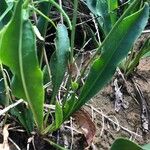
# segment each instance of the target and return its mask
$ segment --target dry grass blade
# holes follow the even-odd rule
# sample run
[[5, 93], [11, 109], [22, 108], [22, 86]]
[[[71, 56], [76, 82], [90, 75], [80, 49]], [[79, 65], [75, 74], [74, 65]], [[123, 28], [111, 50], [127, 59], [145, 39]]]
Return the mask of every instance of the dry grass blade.
[[9, 125], [5, 125], [5, 127], [3, 129], [3, 142], [4, 143], [0, 144], [0, 150], [10, 150], [10, 148], [8, 142], [8, 135], [9, 137], [8, 129]]
[[13, 147], [11, 144], [10, 149], [13, 150], [21, 150], [17, 144], [10, 138], [8, 138], [9, 140], [13, 145]]
[[115, 111], [118, 112], [119, 112], [119, 111], [122, 107], [126, 109], [126, 107], [127, 109], [129, 104], [124, 100], [123, 93], [121, 91], [122, 86], [119, 86], [118, 83], [118, 79], [116, 78], [113, 83], [114, 87], [115, 97]]
[[21, 99], [19, 100], [13, 104], [10, 105], [2, 110], [0, 110], [0, 116], [4, 114], [10, 110], [12, 108], [13, 108], [23, 102], [23, 99]]
[[150, 115], [149, 117], [150, 113], [148, 106], [148, 105], [144, 96], [143, 92], [141, 90], [139, 85], [132, 80], [132, 81], [134, 84], [134, 86], [137, 98], [139, 100], [141, 107], [141, 117], [142, 129], [144, 133], [147, 133], [149, 131], [150, 121]]
[[100, 111], [92, 106], [92, 105], [87, 104], [86, 106], [87, 106], [93, 109], [94, 111], [95, 112], [104, 117], [104, 119], [106, 119], [115, 125], [119, 127], [116, 128], [120, 128], [125, 131], [129, 133], [133, 136], [141, 138], [143, 137], [137, 133], [136, 133], [121, 125], [120, 125], [118, 121], [116, 121], [112, 120], [109, 116], [105, 115], [102, 111]]

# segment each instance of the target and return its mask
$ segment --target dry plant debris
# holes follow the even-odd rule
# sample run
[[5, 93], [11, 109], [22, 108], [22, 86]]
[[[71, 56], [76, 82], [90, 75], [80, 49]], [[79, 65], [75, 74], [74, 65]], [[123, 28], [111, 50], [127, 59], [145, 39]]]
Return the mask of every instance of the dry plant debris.
[[3, 129], [3, 133], [2, 131], [3, 137], [3, 143], [0, 144], [0, 150], [10, 150], [10, 148], [8, 142], [9, 133], [8, 130], [9, 125], [5, 125]]
[[93, 139], [96, 133], [96, 129], [95, 125], [91, 119], [91, 118], [88, 112], [84, 109], [81, 109], [75, 113], [73, 117], [75, 118], [77, 124], [78, 124], [82, 131], [86, 139], [86, 141], [88, 145], [87, 147], [90, 146], [93, 141]]

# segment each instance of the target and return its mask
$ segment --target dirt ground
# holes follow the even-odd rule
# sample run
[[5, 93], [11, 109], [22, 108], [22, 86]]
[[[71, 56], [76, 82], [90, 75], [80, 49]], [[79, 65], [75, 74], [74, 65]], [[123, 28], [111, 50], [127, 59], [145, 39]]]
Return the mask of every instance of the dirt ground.
[[[108, 150], [115, 139], [119, 137], [125, 137], [130, 139], [141, 144], [150, 143], [150, 135], [149, 133], [143, 134], [141, 124], [141, 120], [140, 113], [141, 115], [140, 109], [140, 105], [136, 103], [136, 102], [132, 97], [128, 95], [124, 95], [124, 100], [129, 104], [127, 109], [120, 109], [118, 113], [115, 110], [114, 100], [111, 99], [112, 90], [110, 85], [109, 85], [103, 89], [90, 103], [93, 107], [100, 111], [102, 113], [94, 113], [94, 121], [97, 129], [96, 131], [96, 135], [94, 139], [94, 143], [98, 150]], [[147, 102], [150, 104], [149, 97], [150, 99], [150, 59], [142, 59], [138, 67], [137, 73], [139, 76], [135, 78], [135, 81], [140, 85], [141, 91], [142, 91]], [[113, 120], [113, 121], [118, 122], [119, 125], [114, 127], [109, 124], [105, 122], [103, 117], [105, 115]], [[146, 78], [147, 82], [144, 80]], [[132, 89], [131, 92], [133, 92]]]

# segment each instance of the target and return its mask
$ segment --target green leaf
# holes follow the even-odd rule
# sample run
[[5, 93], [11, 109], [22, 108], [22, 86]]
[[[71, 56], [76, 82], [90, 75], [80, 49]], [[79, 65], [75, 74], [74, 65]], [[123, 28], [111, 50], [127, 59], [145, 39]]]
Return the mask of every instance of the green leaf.
[[149, 52], [145, 53], [143, 57], [142, 58], [150, 57], [150, 50]]
[[142, 146], [143, 150], [150, 150], [150, 144], [147, 144]]
[[102, 51], [100, 58], [96, 59], [93, 64], [91, 68], [88, 76], [84, 86], [79, 97], [79, 99], [75, 109], [77, 110], [78, 109], [97, 93], [100, 89], [102, 89], [105, 84], [110, 80], [114, 73], [116, 69], [116, 68], [120, 62], [128, 53], [137, 38], [140, 34], [144, 28], [147, 22], [149, 13], [149, 7], [147, 3], [139, 11], [125, 18], [118, 21], [115, 25], [106, 39], [105, 39], [100, 48]]
[[[49, 21], [48, 23], [48, 19], [47, 21], [43, 16], [39, 16], [38, 18], [37, 27], [39, 31], [41, 34], [41, 36], [45, 38], [48, 25]], [[51, 8], [51, 4], [48, 2], [42, 2], [44, 3], [40, 3], [38, 9], [39, 10], [45, 15], [48, 16], [49, 13]], [[37, 48], [38, 52], [39, 60], [42, 58], [42, 54], [44, 45], [44, 42], [40, 43], [39, 42]]]
[[43, 134], [47, 134], [45, 133], [56, 131], [59, 127], [60, 129], [60, 127], [62, 124], [64, 120], [63, 119], [63, 112], [62, 107], [58, 101], [56, 101], [55, 106], [55, 119], [54, 120], [52, 119], [53, 120], [52, 124], [51, 124], [43, 130]]
[[[39, 30], [42, 36], [45, 37], [48, 24], [48, 22], [43, 16], [39, 16], [38, 23], [37, 22], [37, 27]], [[44, 15], [48, 16], [49, 14], [49, 12], [51, 8], [51, 4], [48, 2], [44, 2], [39, 4], [39, 9]]]
[[1, 0], [0, 5], [0, 29], [2, 29], [2, 27], [8, 23], [8, 20], [9, 22], [12, 14], [10, 10], [11, 10], [13, 5], [11, 5], [7, 6], [7, 4], [5, 0]]
[[51, 77], [48, 70], [49, 68], [48, 67], [50, 66], [45, 65], [43, 68], [42, 73], [43, 71], [43, 81], [44, 85], [48, 83], [49, 82], [51, 82]]
[[30, 133], [33, 131], [34, 125], [34, 120], [33, 115], [31, 111], [32, 110], [28, 108], [23, 104], [21, 104], [19, 105], [14, 108], [10, 110], [10, 113], [16, 117], [17, 117], [20, 122], [29, 134]]
[[[59, 24], [57, 27], [57, 36], [55, 41], [56, 49], [56, 50], [52, 56], [50, 63], [51, 72], [52, 78], [53, 90], [53, 94], [52, 98], [53, 100], [57, 94], [57, 93], [62, 82], [65, 74], [68, 62], [68, 57], [70, 45], [69, 44], [69, 39], [67, 29], [64, 24]], [[54, 103], [52, 99], [52, 102], [50, 103]]]
[[66, 21], [68, 25], [70, 30], [72, 30], [72, 25], [69, 17], [59, 4], [56, 2], [54, 1], [56, 0], [48, 0], [49, 2], [57, 8], [58, 12], [60, 12], [64, 17], [64, 18]]
[[64, 121], [69, 118], [72, 113], [73, 113], [75, 105], [77, 101], [76, 97], [75, 99], [75, 94], [73, 94], [70, 99], [68, 99], [65, 103], [63, 107], [63, 111]]
[[117, 12], [118, 6], [118, 0], [108, 0], [108, 11], [110, 15], [111, 23], [112, 26], [115, 24], [118, 18]]
[[55, 106], [56, 106], [55, 109], [55, 128], [58, 129], [63, 122], [63, 113], [62, 108], [59, 102], [57, 100]]
[[34, 116], [35, 121], [39, 130], [41, 131], [43, 127], [43, 108], [44, 96], [43, 83], [42, 85], [43, 80], [42, 73], [39, 67], [39, 66], [36, 53], [36, 47], [35, 45], [36, 41], [32, 26], [29, 20], [24, 18], [23, 17], [23, 12], [22, 5], [23, 1], [19, 0], [17, 3], [13, 18], [12, 19], [8, 25], [3, 30], [2, 35], [0, 39], [0, 59], [2, 63], [9, 67], [14, 75], [12, 81], [12, 91], [15, 96], [19, 98], [22, 98], [28, 102]]
[[117, 138], [119, 139], [116, 139], [114, 143], [112, 145], [111, 150], [149, 150], [150, 148], [150, 144], [147, 144], [143, 146], [141, 146], [127, 139], [121, 138]]
[[150, 36], [145, 42], [141, 49], [142, 53], [141, 51], [142, 55], [142, 58], [150, 57]]
[[116, 140], [115, 141], [112, 146], [111, 149], [112, 150], [142, 150], [142, 148], [140, 146], [133, 142], [126, 139], [120, 138]]
[[149, 57], [150, 55], [150, 38], [148, 38], [143, 45], [138, 53], [135, 57], [130, 63], [129, 68], [128, 66], [126, 74], [129, 75], [137, 66], [142, 58], [147, 57]]
[[[102, 27], [104, 34], [105, 32], [105, 36], [106, 35], [110, 32], [113, 27], [113, 26], [117, 20], [118, 18], [117, 13], [118, 12], [114, 9], [119, 7], [117, 7], [118, 1], [116, 0], [86, 0], [87, 5], [88, 7], [95, 16], [98, 17], [97, 19], [100, 26], [101, 29]], [[140, 0], [136, 0], [135, 2], [134, 0], [134, 5], [132, 5], [132, 9], [129, 10], [131, 11], [126, 12], [126, 16], [130, 15], [137, 11], [140, 7], [143, 2]]]
[[107, 0], [86, 0], [87, 5], [88, 7], [95, 16], [99, 18], [97, 18], [99, 24], [104, 30], [105, 36], [110, 31], [112, 27], [111, 25], [111, 21], [108, 9], [108, 4]]

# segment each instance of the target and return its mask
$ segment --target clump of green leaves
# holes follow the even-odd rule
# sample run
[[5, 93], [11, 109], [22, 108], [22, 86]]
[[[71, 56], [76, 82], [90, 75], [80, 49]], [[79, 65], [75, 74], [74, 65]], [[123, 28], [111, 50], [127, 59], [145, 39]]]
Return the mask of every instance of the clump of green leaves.
[[[117, 0], [111, 1], [113, 0], [105, 1], [94, 1], [86, 0], [87, 5], [88, 7], [93, 13], [97, 18], [97, 21], [100, 29], [102, 33], [104, 33], [103, 37], [105, 39], [107, 35], [113, 27], [114, 25], [121, 16], [120, 15], [124, 14], [128, 7], [133, 4], [132, 1], [129, 1], [122, 3]], [[150, 55], [150, 49], [149, 38], [147, 38], [141, 49], [135, 52], [132, 48], [130, 56], [128, 56], [124, 59], [120, 65], [120, 68], [123, 69], [124, 73], [127, 75], [131, 74], [136, 68], [139, 63], [140, 60], [145, 57], [149, 57]], [[141, 5], [143, 5], [143, 3], [142, 1], [138, 1], [132, 8], [128, 13], [131, 14], [138, 10]], [[135, 28], [137, 28], [136, 26], [135, 24]]]
[[[100, 28], [103, 30], [104, 38], [99, 45], [95, 54], [89, 61], [90, 70], [84, 85], [81, 84], [80, 79], [84, 78], [87, 66], [81, 70], [81, 75], [74, 82], [74, 77], [72, 72], [74, 61], [73, 55], [75, 31], [78, 4], [77, 0], [74, 1], [74, 11], [72, 24], [66, 12], [54, 1], [52, 0], [37, 1], [31, 2], [27, 0], [19, 0], [12, 2], [2, 0], [2, 4], [0, 8], [0, 52], [1, 72], [4, 73], [3, 66], [9, 71], [10, 82], [3, 76], [10, 86], [11, 90], [7, 103], [11, 103], [15, 100], [22, 98], [28, 104], [20, 116], [18, 112], [24, 107], [22, 106], [13, 110], [12, 114], [17, 116], [26, 129], [30, 132], [33, 128], [33, 124], [34, 122], [40, 134], [45, 134], [49, 132], [52, 132], [60, 128], [64, 121], [70, 117], [74, 112], [78, 110], [104, 87], [109, 81], [115, 72], [116, 69], [119, 64], [127, 55], [136, 40], [143, 30], [147, 22], [149, 15], [149, 7], [147, 3], [144, 3], [139, 0], [134, 0], [125, 10], [122, 15], [118, 16], [116, 9], [118, 8], [118, 3], [109, 1], [87, 1], [87, 6], [90, 8], [94, 15], [100, 17], [98, 20]], [[46, 54], [44, 42], [45, 41], [48, 24], [55, 27], [56, 31], [55, 46], [55, 50], [51, 57], [49, 62]], [[48, 98], [49, 104], [55, 105], [55, 111], [52, 115], [52, 122], [50, 125], [48, 120], [51, 109], [46, 114], [44, 119], [44, 104], [46, 100], [45, 95], [44, 84], [46, 81], [50, 83], [52, 92], [50, 100]], [[48, 15], [52, 6], [55, 6], [56, 8], [64, 17], [69, 29], [67, 29], [66, 25], [62, 23], [57, 25], [50, 19]], [[66, 81], [65, 88], [65, 94], [58, 100], [58, 95], [64, 80]], [[43, 38], [40, 38], [40, 44], [36, 42], [36, 35]], [[45, 71], [49, 77], [49, 78], [44, 81]], [[47, 71], [43, 69], [43, 61], [46, 60], [45, 66]], [[68, 34], [68, 30], [71, 30], [71, 39]], [[29, 117], [28, 122], [24, 121]], [[38, 4], [38, 8], [35, 8], [36, 4]], [[37, 30], [35, 32], [35, 25]]]
[[144, 43], [139, 50], [135, 50], [134, 52], [134, 47], [131, 51], [130, 55], [125, 58], [120, 65], [120, 67], [124, 72], [126, 75], [127, 76], [128, 76], [134, 72], [139, 64], [140, 60], [147, 57], [150, 57], [150, 38], [148, 37], [145, 41]]

